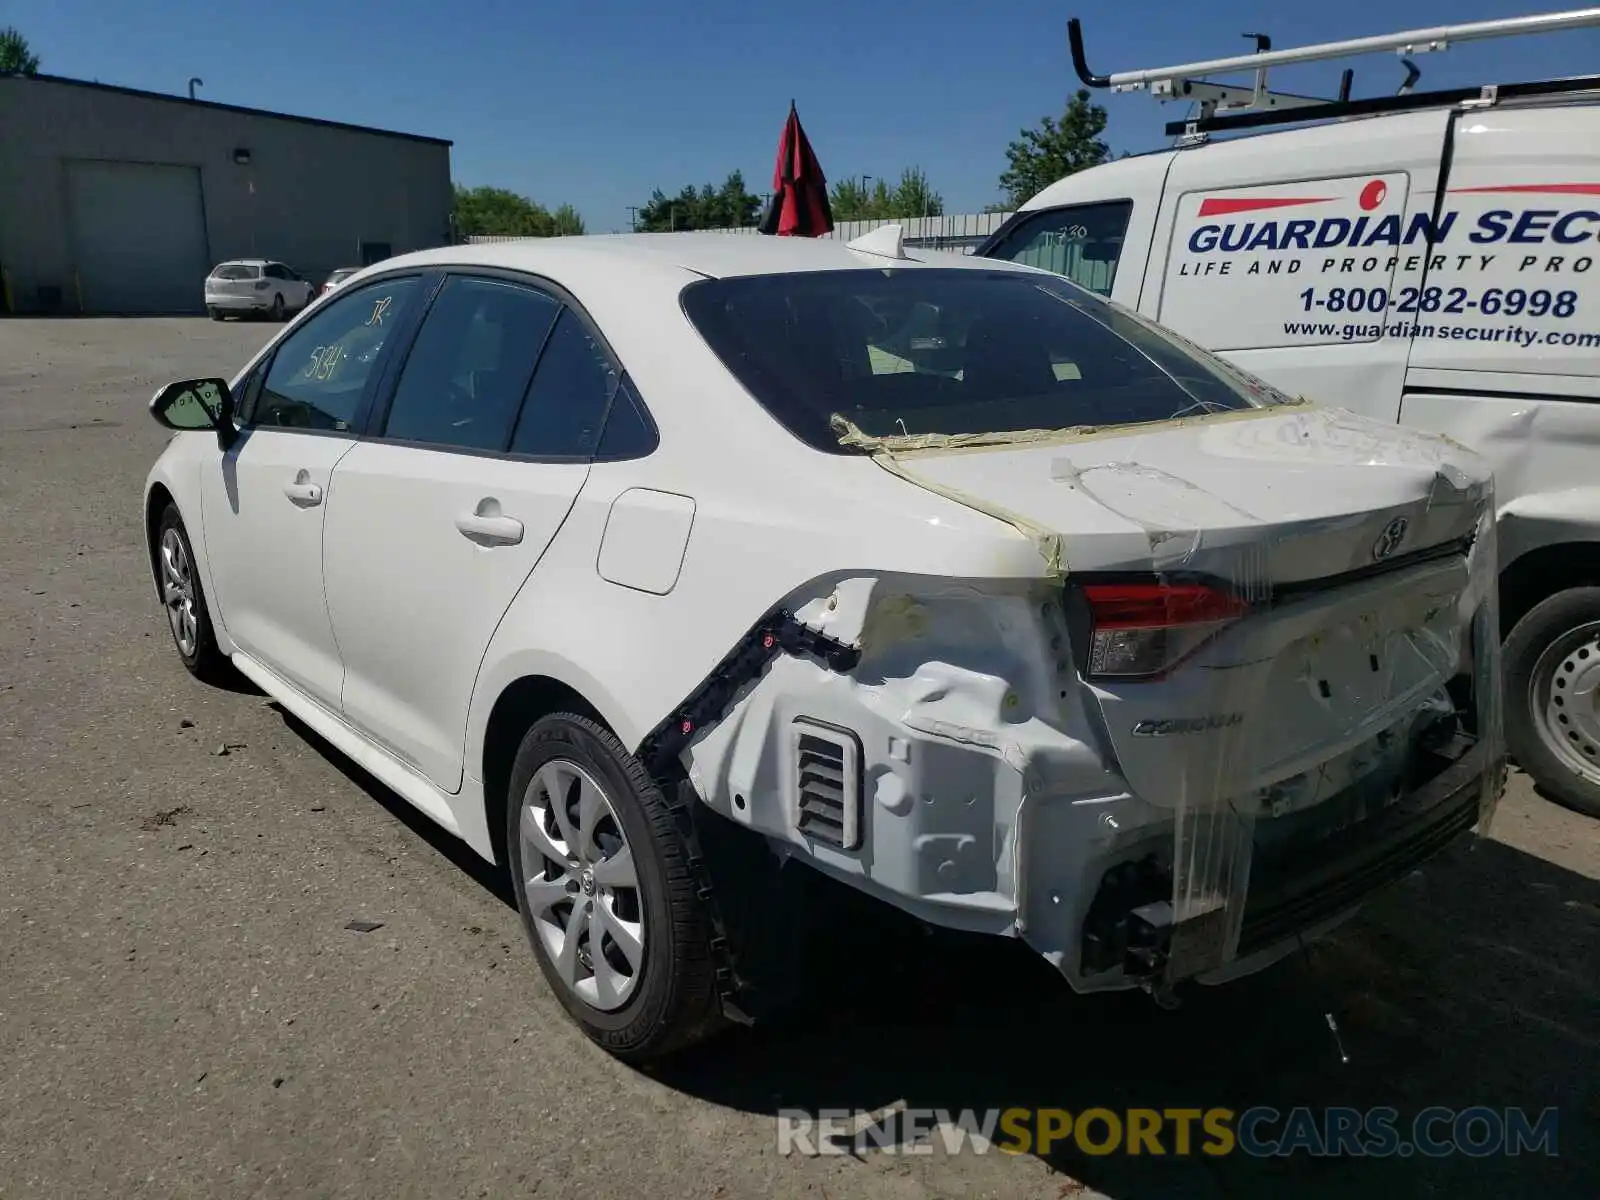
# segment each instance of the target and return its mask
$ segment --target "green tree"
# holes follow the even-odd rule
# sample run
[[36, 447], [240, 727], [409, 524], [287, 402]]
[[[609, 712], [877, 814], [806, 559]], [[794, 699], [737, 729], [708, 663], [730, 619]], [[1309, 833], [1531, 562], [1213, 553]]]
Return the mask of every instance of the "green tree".
[[943, 215], [944, 203], [941, 195], [933, 190], [925, 173], [919, 167], [904, 169], [897, 184], [892, 188], [880, 177], [870, 189], [859, 179], [847, 179], [835, 184], [830, 193], [830, 205], [835, 221], [879, 220]]
[[1101, 137], [1108, 121], [1105, 108], [1092, 103], [1088, 89], [1079, 89], [1069, 101], [1061, 118], [1044, 117], [1037, 128], [1022, 130], [1019, 138], [1008, 145], [1006, 152], [1009, 166], [999, 177], [1000, 188], [1009, 196], [1013, 206], [1019, 206], [1057, 180], [1107, 160], [1110, 154], [1109, 147]]
[[8, 26], [0, 30], [0, 75], [32, 75], [37, 73], [39, 66], [38, 56], [32, 53], [26, 39], [17, 29]]
[[553, 233], [557, 236], [585, 235], [586, 228], [581, 216], [571, 204], [563, 204], [551, 214]]
[[643, 232], [661, 232], [746, 227], [758, 221], [761, 199], [747, 190], [741, 171], [731, 172], [719, 189], [708, 183], [697, 187], [688, 184], [674, 196], [668, 196], [659, 189], [654, 190], [648, 203], [638, 210], [635, 228]]
[[570, 204], [560, 206], [554, 213], [528, 198], [506, 189], [485, 186], [468, 189], [456, 184], [454, 191], [454, 220], [458, 235], [537, 236], [541, 237], [584, 234], [585, 228], [582, 218]]

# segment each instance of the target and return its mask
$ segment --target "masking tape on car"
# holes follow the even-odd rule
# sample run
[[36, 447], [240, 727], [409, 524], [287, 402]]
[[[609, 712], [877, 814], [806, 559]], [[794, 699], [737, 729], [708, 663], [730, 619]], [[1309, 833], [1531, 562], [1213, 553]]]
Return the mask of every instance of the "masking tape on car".
[[[840, 444], [854, 446], [868, 451], [880, 466], [910, 483], [1007, 523], [1034, 543], [1045, 563], [1047, 575], [1052, 578], [1064, 578], [1066, 571], [1061, 536], [1004, 507], [916, 474], [904, 466], [887, 439], [870, 436], [842, 415], [834, 414], [831, 419], [835, 429], [840, 432]], [[927, 435], [925, 439], [914, 438], [895, 439], [895, 442], [927, 440], [930, 447], [944, 444], [945, 435]], [[1059, 434], [1063, 431], [1035, 431], [1042, 435], [1040, 441]], [[967, 435], [973, 442], [987, 435]]]

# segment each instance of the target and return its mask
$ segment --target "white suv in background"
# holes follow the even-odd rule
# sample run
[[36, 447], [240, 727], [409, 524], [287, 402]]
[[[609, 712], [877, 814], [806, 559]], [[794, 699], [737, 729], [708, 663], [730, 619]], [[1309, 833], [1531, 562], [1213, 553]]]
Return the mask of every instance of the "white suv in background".
[[271, 260], [247, 259], [226, 261], [214, 267], [205, 282], [205, 306], [212, 320], [221, 320], [228, 315], [266, 314], [279, 321], [289, 312], [305, 308], [317, 294], [314, 286], [285, 264]]

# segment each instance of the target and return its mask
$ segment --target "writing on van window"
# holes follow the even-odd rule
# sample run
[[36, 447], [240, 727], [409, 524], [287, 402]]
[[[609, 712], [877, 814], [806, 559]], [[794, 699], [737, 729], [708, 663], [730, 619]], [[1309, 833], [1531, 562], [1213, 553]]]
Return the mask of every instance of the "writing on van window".
[[1053, 271], [1098, 294], [1111, 295], [1132, 209], [1130, 201], [1118, 200], [1036, 212], [1021, 219], [986, 254], [991, 257], [1005, 259]]

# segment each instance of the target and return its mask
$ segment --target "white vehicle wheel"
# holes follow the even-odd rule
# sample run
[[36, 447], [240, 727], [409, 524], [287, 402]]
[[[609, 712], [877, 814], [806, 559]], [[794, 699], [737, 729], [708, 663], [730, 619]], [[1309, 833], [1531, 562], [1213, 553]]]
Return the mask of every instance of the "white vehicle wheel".
[[558, 714], [538, 721], [523, 738], [509, 780], [507, 847], [519, 909], [535, 956], [562, 1004], [593, 1042], [629, 1062], [656, 1059], [704, 1039], [721, 1024], [710, 949], [710, 923], [690, 875], [686, 848], [658, 785], [605, 727], [578, 715]]
[[157, 530], [156, 569], [162, 601], [177, 652], [186, 669], [198, 678], [215, 683], [231, 669], [231, 662], [217, 646], [206, 600], [191, 546], [176, 506], [169, 504], [163, 513]]
[[1506, 737], [1511, 755], [1553, 799], [1585, 815], [1600, 817], [1600, 588], [1577, 588], [1556, 594], [1535, 607], [1517, 623], [1505, 645]]

